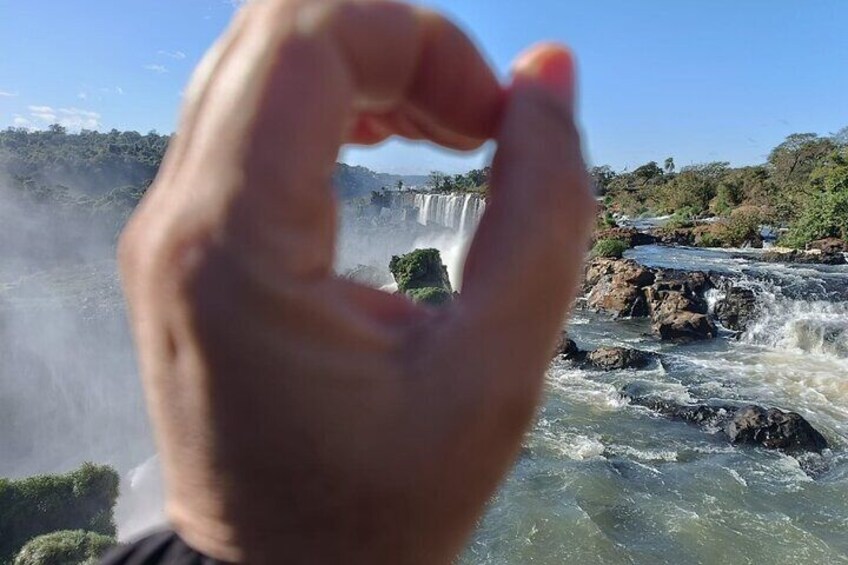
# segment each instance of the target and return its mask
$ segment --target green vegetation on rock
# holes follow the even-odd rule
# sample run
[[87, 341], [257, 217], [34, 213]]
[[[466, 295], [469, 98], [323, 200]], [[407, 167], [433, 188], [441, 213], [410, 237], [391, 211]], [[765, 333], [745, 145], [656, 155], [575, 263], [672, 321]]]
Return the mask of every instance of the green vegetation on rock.
[[96, 565], [104, 554], [117, 543], [114, 537], [81, 530], [66, 530], [38, 536], [27, 543], [18, 554], [13, 563], [15, 565]]
[[621, 258], [626, 250], [629, 249], [628, 243], [620, 239], [602, 239], [596, 242], [592, 250], [592, 257], [617, 258]]
[[40, 535], [63, 530], [83, 530], [110, 536], [116, 535], [113, 512], [119, 489], [119, 476], [113, 468], [86, 463], [78, 470], [62, 475], [44, 475], [18, 480], [0, 479], [0, 563], [8, 563], [29, 540]]
[[405, 293], [413, 289], [436, 288], [451, 292], [452, 288], [448, 276], [447, 269], [442, 262], [440, 253], [437, 249], [429, 248], [427, 249], [418, 249], [410, 253], [399, 256], [393, 256], [390, 262], [389, 269], [397, 282], [399, 291]]
[[409, 290], [406, 294], [414, 301], [417, 302], [437, 306], [453, 300], [453, 293], [442, 288], [430, 287], [418, 288]]

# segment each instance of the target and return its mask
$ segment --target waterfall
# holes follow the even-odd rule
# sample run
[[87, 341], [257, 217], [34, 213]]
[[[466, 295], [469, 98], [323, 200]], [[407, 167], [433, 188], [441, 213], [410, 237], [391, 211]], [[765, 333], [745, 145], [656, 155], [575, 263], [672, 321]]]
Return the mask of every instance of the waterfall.
[[485, 209], [485, 202], [480, 195], [472, 193], [462, 194], [427, 194], [415, 193], [412, 200], [412, 206], [418, 210], [417, 219], [419, 224], [426, 226], [434, 225], [451, 229], [461, 233], [467, 233], [475, 228]]

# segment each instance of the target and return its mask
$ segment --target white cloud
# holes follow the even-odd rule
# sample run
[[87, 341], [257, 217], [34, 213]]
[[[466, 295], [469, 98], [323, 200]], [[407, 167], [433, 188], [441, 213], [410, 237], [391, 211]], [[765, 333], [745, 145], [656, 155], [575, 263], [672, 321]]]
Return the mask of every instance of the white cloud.
[[157, 55], [177, 60], [181, 60], [185, 59], [187, 55], [183, 52], [178, 50], [176, 51], [159, 50]]
[[18, 94], [12, 92], [0, 90], [0, 98], [7, 97], [14, 97], [18, 96]]
[[28, 118], [23, 116], [17, 115], [14, 120], [15, 125], [22, 127], [32, 126], [37, 127], [44, 127], [54, 124], [58, 124], [70, 130], [91, 129], [98, 129], [101, 125], [101, 115], [97, 112], [72, 107], [55, 109], [49, 106], [38, 106], [32, 105], [28, 107], [30, 114]]
[[168, 72], [168, 68], [163, 65], [155, 64], [149, 64], [144, 66], [144, 69], [159, 74], [163, 74]]
[[115, 90], [116, 94], [123, 96], [125, 92], [124, 91], [121, 87], [115, 87]]
[[80, 92], [77, 94], [77, 98], [81, 100], [85, 100], [88, 98], [88, 94], [87, 93], [83, 91], [84, 92]]

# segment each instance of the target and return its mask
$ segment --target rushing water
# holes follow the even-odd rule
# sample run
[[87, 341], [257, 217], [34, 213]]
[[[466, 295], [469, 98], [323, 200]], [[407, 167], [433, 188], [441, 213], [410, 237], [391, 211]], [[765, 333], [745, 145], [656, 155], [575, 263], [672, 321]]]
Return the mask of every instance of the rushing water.
[[[737, 252], [648, 246], [633, 249], [629, 256], [647, 265], [712, 271], [756, 291], [760, 317], [739, 340], [723, 338], [686, 347], [662, 343], [650, 336], [647, 321], [617, 320], [577, 308], [567, 329], [583, 350], [603, 345], [622, 345], [662, 353], [662, 361], [645, 370], [602, 372], [581, 370], [557, 361], [550, 366], [546, 400], [514, 469], [494, 499], [460, 562], [503, 564], [544, 563], [848, 563], [848, 373], [846, 267], [780, 266], [737, 257]], [[89, 458], [116, 464], [125, 476], [118, 517], [124, 538], [161, 521], [161, 490], [157, 466], [140, 409], [140, 397], [125, 334], [113, 328], [105, 370], [96, 370], [98, 358], [66, 365], [75, 352], [88, 357], [97, 353], [94, 343], [69, 322], [46, 326], [53, 313], [74, 311], [95, 302], [94, 319], [119, 317], [120, 301], [110, 262], [97, 276], [108, 284], [92, 284], [87, 271], [35, 275], [38, 286], [21, 281], [0, 281], [5, 316], [19, 327], [51, 327], [46, 345], [61, 348], [61, 356], [44, 355], [40, 382], [3, 376], [0, 393], [31, 407], [11, 429], [23, 435], [16, 443], [0, 432], [0, 454], [15, 446], [16, 461], [2, 460], [8, 475], [66, 470]], [[426, 245], [441, 249], [456, 283], [468, 237], [486, 205], [476, 197], [412, 194], [396, 197], [392, 210], [343, 222], [338, 262], [340, 272], [362, 263], [384, 270], [391, 255]], [[812, 478], [797, 459], [776, 452], [731, 446], [717, 434], [657, 416], [645, 408], [630, 405], [620, 394], [622, 387], [635, 383], [648, 392], [683, 402], [714, 400], [747, 401], [799, 412], [826, 436], [832, 447], [817, 464], [824, 471]], [[713, 290], [709, 301], [720, 299], [723, 290]], [[1, 368], [13, 375], [8, 357]], [[92, 299], [86, 289], [101, 289]]]

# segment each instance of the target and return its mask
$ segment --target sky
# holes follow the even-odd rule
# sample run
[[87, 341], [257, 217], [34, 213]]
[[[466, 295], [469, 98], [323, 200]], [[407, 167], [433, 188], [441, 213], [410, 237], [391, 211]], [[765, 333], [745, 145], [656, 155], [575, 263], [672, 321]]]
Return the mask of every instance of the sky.
[[[429, 0], [421, 2], [445, 12], [470, 34], [501, 77], [506, 78], [512, 60], [524, 47], [545, 39], [566, 43], [576, 52], [580, 74], [580, 116], [588, 162], [624, 170], [672, 156], [678, 166], [719, 160], [738, 165], [763, 162], [770, 149], [792, 132], [833, 133], [848, 124], [848, 2], [844, 0], [702, 0], [587, 0], [583, 1]], [[73, 129], [123, 129], [169, 133], [174, 130], [184, 85], [206, 49], [226, 27], [235, 10], [235, 0], [0, 0], [0, 127], [43, 128], [54, 122]], [[491, 156], [492, 146], [473, 154], [453, 154], [425, 144], [391, 141], [376, 148], [345, 148], [341, 160], [390, 173], [425, 174], [433, 170], [457, 173], [481, 165]]]

